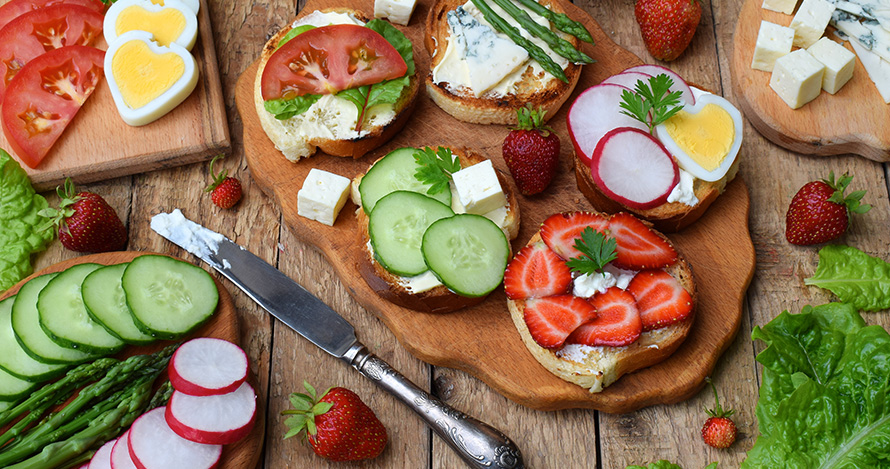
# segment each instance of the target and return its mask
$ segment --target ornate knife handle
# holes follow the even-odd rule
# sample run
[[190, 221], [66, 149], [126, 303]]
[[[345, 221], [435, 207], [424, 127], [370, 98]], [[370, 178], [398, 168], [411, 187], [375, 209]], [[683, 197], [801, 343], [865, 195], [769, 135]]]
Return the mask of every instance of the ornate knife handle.
[[380, 358], [372, 354], [362, 344], [357, 344], [344, 354], [343, 359], [378, 386], [395, 396], [421, 416], [431, 428], [451, 446], [471, 468], [505, 469], [523, 469], [524, 465], [520, 451], [516, 445], [502, 432], [451, 407], [422, 390]]

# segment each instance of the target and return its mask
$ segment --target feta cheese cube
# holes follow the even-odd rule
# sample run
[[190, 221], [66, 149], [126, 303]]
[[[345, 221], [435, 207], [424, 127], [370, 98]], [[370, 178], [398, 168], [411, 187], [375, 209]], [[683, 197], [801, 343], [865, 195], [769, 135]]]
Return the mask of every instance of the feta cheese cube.
[[385, 18], [394, 23], [407, 26], [416, 4], [416, 0], [375, 0], [374, 7], [374, 14], [375, 18]]
[[807, 49], [811, 55], [825, 66], [822, 84], [822, 89], [833, 95], [852, 78], [855, 64], [855, 54], [839, 44], [824, 36], [818, 41]]
[[763, 0], [762, 8], [770, 10], [787, 14], [792, 14], [799, 0]]
[[790, 53], [795, 34], [794, 29], [766, 21], [761, 21], [760, 27], [756, 41], [752, 64], [753, 69], [772, 72], [776, 59]]
[[827, 0], [804, 0], [791, 22], [790, 27], [795, 30], [795, 35], [793, 45], [799, 47], [806, 48], [816, 42], [823, 34], [836, 8], [834, 3]]
[[298, 215], [332, 226], [344, 204], [349, 193], [350, 182], [348, 178], [314, 168], [312, 167], [297, 195]]
[[459, 198], [467, 213], [483, 215], [502, 206], [506, 203], [506, 198], [501, 187], [496, 173], [490, 160], [486, 160], [463, 169], [452, 174], [452, 180]]
[[770, 79], [770, 87], [793, 109], [797, 109], [817, 97], [821, 91], [822, 85], [822, 79], [825, 66], [804, 49], [798, 49], [776, 60], [775, 66]]

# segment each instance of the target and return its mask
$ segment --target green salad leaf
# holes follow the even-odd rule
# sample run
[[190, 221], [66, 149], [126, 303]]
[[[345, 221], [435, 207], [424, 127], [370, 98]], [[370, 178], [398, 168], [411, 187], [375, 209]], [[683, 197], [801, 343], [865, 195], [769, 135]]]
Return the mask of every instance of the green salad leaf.
[[[682, 467], [676, 464], [670, 462], [666, 460], [660, 460], [655, 462], [651, 463], [647, 466], [632, 465], [627, 467], [626, 469], [683, 469]], [[717, 462], [712, 462], [707, 466], [703, 469], [713, 469], [717, 468]]]
[[760, 434], [741, 468], [864, 468], [887, 467], [890, 462], [890, 334], [880, 326], [867, 326], [854, 306], [841, 303], [833, 303], [815, 307], [806, 306], [800, 314], [784, 312], [762, 327], [754, 327], [752, 339], [763, 341], [767, 346], [756, 358], [763, 366], [763, 378], [756, 410]]
[[302, 25], [292, 29], [281, 39], [277, 45], [276, 49], [282, 47], [286, 43], [300, 34], [307, 31], [316, 28], [312, 25], [306, 24], [307, 25]]
[[877, 311], [890, 308], [890, 263], [869, 255], [853, 247], [842, 245], [828, 245], [819, 250], [819, 263], [813, 276], [804, 280], [804, 284], [816, 286], [830, 290], [843, 302], [851, 304], [860, 310], [869, 311]]
[[264, 101], [264, 108], [273, 115], [277, 120], [286, 120], [305, 112], [317, 101], [321, 98], [321, 95], [307, 94], [289, 99], [276, 99]]

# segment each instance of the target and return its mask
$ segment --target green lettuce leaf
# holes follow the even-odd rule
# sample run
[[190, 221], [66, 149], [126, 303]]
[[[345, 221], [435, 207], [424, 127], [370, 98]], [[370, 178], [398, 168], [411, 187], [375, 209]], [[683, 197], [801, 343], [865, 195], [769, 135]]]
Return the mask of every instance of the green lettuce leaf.
[[827, 289], [834, 293], [842, 302], [849, 303], [863, 311], [878, 311], [890, 308], [890, 264], [878, 258], [869, 255], [853, 247], [842, 245], [828, 245], [819, 250], [819, 263], [813, 276], [804, 280], [805, 284]]
[[322, 97], [320, 95], [307, 94], [290, 99], [277, 99], [264, 101], [264, 108], [274, 116], [277, 120], [285, 120], [305, 112], [317, 101]]
[[292, 39], [302, 33], [315, 28], [315, 26], [306, 24], [308, 25], [302, 25], [292, 29], [280, 40], [275, 49], [279, 48]]
[[415, 71], [415, 66], [413, 58], [413, 46], [411, 41], [400, 31], [388, 22], [381, 19], [374, 19], [367, 23], [365, 26], [373, 30], [385, 38], [400, 54], [404, 60], [407, 66], [407, 70], [406, 75], [409, 76], [413, 75]]
[[[670, 462], [666, 460], [660, 460], [655, 462], [651, 463], [647, 466], [632, 465], [627, 467], [626, 469], [683, 469], [682, 467], [676, 464]], [[718, 466], [716, 462], [712, 462], [707, 466], [703, 469], [714, 469]]]

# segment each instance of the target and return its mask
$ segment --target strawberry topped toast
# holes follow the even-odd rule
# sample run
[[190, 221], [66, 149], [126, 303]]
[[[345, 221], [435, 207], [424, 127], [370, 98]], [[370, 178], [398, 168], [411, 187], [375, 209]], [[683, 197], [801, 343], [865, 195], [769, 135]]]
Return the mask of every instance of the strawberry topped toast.
[[598, 393], [625, 374], [658, 363], [672, 354], [689, 334], [693, 320], [695, 289], [691, 268], [666, 238], [632, 215], [622, 212], [610, 216], [594, 212], [556, 213], [544, 221], [541, 228], [508, 264], [504, 278], [505, 289], [512, 318], [526, 347], [543, 366], [558, 377]]

